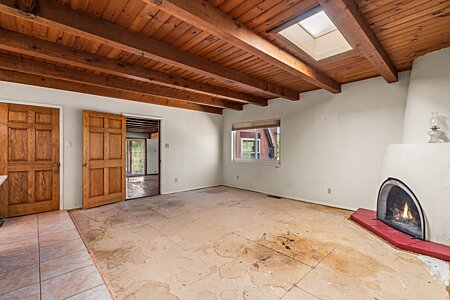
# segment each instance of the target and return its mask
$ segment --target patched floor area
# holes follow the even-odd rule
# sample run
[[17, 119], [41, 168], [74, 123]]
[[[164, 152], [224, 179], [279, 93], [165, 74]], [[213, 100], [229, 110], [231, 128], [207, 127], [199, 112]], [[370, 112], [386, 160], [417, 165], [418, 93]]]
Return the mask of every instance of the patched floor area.
[[[223, 187], [206, 189], [134, 200], [87, 210], [73, 211], [72, 215], [93, 257], [119, 299], [449, 299], [448, 282], [419, 256], [395, 249], [348, 219], [350, 212], [286, 199], [276, 199], [258, 193]], [[436, 263], [448, 268], [448, 264], [436, 260]]]

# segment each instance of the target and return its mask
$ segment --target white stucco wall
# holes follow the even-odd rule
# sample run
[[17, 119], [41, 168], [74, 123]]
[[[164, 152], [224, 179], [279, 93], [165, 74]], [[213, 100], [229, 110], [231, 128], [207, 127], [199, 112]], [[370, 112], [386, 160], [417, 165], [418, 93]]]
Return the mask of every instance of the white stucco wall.
[[[354, 209], [361, 207], [375, 209], [381, 168], [384, 153], [387, 145], [401, 142], [405, 107], [410, 73], [404, 72], [400, 74], [398, 83], [388, 84], [380, 77], [344, 85], [340, 94], [334, 94], [321, 90], [301, 94], [301, 100], [296, 102], [283, 100], [273, 100], [268, 107], [246, 106], [243, 112], [226, 111], [223, 118], [223, 180], [226, 185], [297, 199], [339, 207]], [[231, 162], [231, 125], [236, 122], [281, 118], [281, 166]], [[330, 187], [332, 194], [327, 194]]]
[[[51, 89], [4, 82], [0, 82], [0, 101], [11, 101], [17, 103], [35, 105], [39, 104], [60, 105], [63, 109], [63, 146], [62, 171], [64, 178], [61, 208], [69, 209], [81, 207], [82, 199], [82, 110], [86, 109], [104, 112], [122, 114], [122, 113], [144, 115], [162, 118], [161, 138], [162, 146], [161, 157], [162, 161], [161, 170], [161, 193], [168, 193], [221, 184], [221, 168], [222, 116], [218, 115], [148, 104]], [[178, 182], [174, 183], [176, 177]], [[164, 145], [168, 144], [168, 148]]]
[[442, 124], [441, 128], [446, 134], [443, 138], [448, 140], [450, 129], [450, 48], [440, 50], [430, 53], [418, 58], [414, 61], [411, 76], [405, 115], [403, 139], [403, 143], [418, 143], [427, 142], [429, 137], [427, 133], [430, 127], [429, 123], [431, 116], [431, 112], [439, 112], [440, 118]]
[[147, 174], [158, 174], [158, 160], [159, 144], [159, 140], [157, 139], [147, 139]]

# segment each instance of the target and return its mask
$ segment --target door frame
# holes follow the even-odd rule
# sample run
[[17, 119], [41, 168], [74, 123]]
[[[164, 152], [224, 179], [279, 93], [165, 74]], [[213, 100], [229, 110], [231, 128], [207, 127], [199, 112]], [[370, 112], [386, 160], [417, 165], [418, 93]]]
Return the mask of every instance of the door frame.
[[145, 115], [128, 113], [121, 113], [126, 117], [132, 117], [146, 119], [159, 121], [158, 142], [158, 149], [159, 147], [158, 156], [159, 161], [158, 164], [158, 179], [159, 183], [158, 188], [159, 195], [160, 195], [164, 194], [162, 193], [164, 185], [163, 177], [164, 165], [164, 151], [162, 151], [163, 140], [164, 136], [163, 131], [165, 127], [164, 126], [164, 120], [162, 117], [158, 116]]
[[60, 154], [60, 165], [59, 174], [60, 180], [59, 187], [60, 185], [59, 204], [59, 210], [64, 210], [64, 143], [65, 145], [64, 136], [64, 105], [57, 105], [38, 102], [28, 101], [16, 100], [5, 98], [0, 98], [0, 103], [6, 103], [13, 104], [26, 105], [40, 107], [55, 108], [59, 109], [59, 129], [60, 137], [59, 135], [60, 144], [59, 142]]

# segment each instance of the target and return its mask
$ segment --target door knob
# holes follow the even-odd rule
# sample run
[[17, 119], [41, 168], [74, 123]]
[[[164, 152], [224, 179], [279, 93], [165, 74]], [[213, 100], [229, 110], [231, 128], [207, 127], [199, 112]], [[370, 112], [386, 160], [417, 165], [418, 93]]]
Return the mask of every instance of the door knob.
[[89, 167], [89, 164], [84, 164], [84, 167]]
[[54, 163], [53, 166], [58, 167], [60, 167], [60, 163]]

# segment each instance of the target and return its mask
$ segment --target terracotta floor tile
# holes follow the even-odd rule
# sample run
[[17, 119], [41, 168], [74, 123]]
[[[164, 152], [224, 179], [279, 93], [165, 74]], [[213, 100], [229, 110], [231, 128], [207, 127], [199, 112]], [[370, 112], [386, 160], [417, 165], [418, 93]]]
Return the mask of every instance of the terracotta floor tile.
[[[40, 289], [39, 280], [45, 280], [45, 292], [42, 298], [63, 299], [77, 294], [84, 293], [78, 298], [107, 299], [104, 295], [105, 290], [98, 286], [104, 284], [97, 270], [93, 266], [92, 261], [67, 211], [59, 211], [47, 213], [7, 219], [0, 231], [0, 299], [40, 299]], [[67, 283], [62, 278], [74, 279], [65, 290]]]
[[95, 266], [91, 265], [47, 280], [41, 282], [41, 295], [43, 300], [54, 300], [64, 299], [76, 295], [103, 284], [102, 280]]
[[19, 289], [15, 290], [6, 294], [0, 296], [1, 299], [6, 300], [39, 300], [40, 298], [40, 288], [38, 283]]
[[1, 243], [4, 239], [0, 238], [0, 256], [14, 255], [17, 254], [31, 251], [38, 250], [38, 245], [37, 238], [35, 239], [26, 239], [20, 242], [11, 243], [7, 243], [5, 244]]
[[66, 299], [68, 300], [109, 300], [112, 298], [111, 297], [108, 290], [104, 285], [100, 285], [100, 286], [95, 287], [79, 294], [69, 298]]
[[65, 220], [50, 222], [52, 223], [39, 224], [39, 235], [44, 234], [53, 233], [57, 232], [71, 229], [75, 229], [74, 225], [70, 218], [66, 218], [68, 219], [63, 219]]
[[35, 231], [30, 231], [12, 232], [10, 231], [6, 232], [2, 232], [0, 235], [0, 240], [4, 242], [3, 243], [4, 245], [9, 244], [22, 244], [26, 243], [33, 242], [37, 244], [38, 238], [37, 230]]
[[38, 263], [39, 259], [39, 253], [38, 248], [35, 247], [30, 249], [26, 249], [25, 251], [17, 252], [13, 255], [9, 250], [8, 253], [0, 252], [0, 273], [3, 273], [12, 270], [31, 265]]
[[79, 238], [79, 235], [76, 229], [67, 229], [69, 230], [65, 230], [56, 232], [52, 232], [41, 234], [39, 236], [39, 243], [40, 247], [45, 247], [49, 246], [63, 242], [70, 241]]
[[85, 267], [92, 264], [92, 261], [89, 255], [85, 249], [76, 252], [60, 257], [42, 262], [41, 265], [41, 280], [43, 281], [68, 272]]
[[39, 266], [37, 265], [33, 265], [17, 269], [7, 272], [0, 274], [0, 295], [6, 293], [34, 284], [39, 282]]
[[84, 244], [80, 237], [73, 240], [67, 241], [40, 248], [40, 259], [41, 263], [48, 260], [53, 259], [70, 254], [76, 252], [86, 249], [85, 248]]

